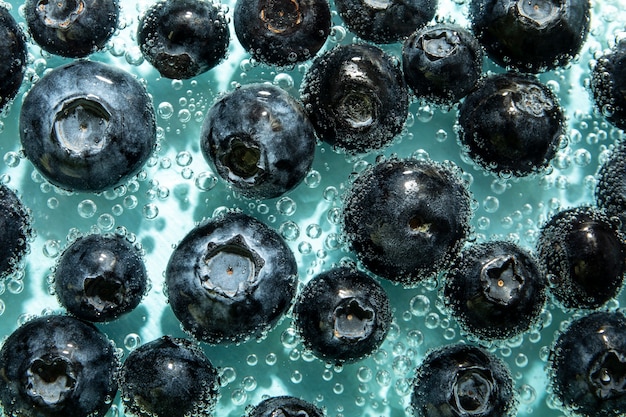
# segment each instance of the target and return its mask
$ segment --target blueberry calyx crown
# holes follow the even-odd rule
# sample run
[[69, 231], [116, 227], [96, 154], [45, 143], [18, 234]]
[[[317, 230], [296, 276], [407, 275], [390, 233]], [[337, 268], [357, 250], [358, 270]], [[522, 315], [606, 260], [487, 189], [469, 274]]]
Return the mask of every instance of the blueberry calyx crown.
[[40, 17], [46, 26], [60, 30], [67, 30], [83, 12], [86, 9], [82, 0], [56, 1], [58, 0], [40, 0], [37, 4], [37, 13]]
[[77, 382], [76, 370], [72, 364], [66, 358], [50, 354], [35, 358], [25, 372], [25, 379], [26, 383], [23, 388], [28, 396], [37, 404], [44, 407], [49, 407], [53, 408], [57, 405], [63, 405], [66, 398], [72, 395]]
[[588, 373], [589, 382], [595, 395], [599, 398], [604, 400], [619, 397], [626, 394], [626, 356], [624, 353], [614, 349], [610, 349], [600, 354], [592, 364]]
[[456, 373], [453, 384], [452, 393], [449, 402], [453, 409], [461, 416], [472, 415], [487, 415], [491, 410], [491, 398], [493, 394], [495, 381], [490, 370], [486, 368], [478, 366], [471, 366], [469, 367], [461, 367]]
[[492, 302], [505, 306], [510, 304], [518, 298], [520, 290], [524, 285], [525, 280], [523, 274], [519, 269], [518, 263], [515, 257], [511, 255], [501, 255], [487, 262], [481, 269], [480, 278], [485, 297]]
[[375, 311], [370, 304], [354, 297], [350, 297], [341, 301], [334, 311], [333, 316], [334, 329], [333, 334], [335, 338], [357, 342], [366, 339], [372, 332], [376, 323], [375, 316]]
[[517, 0], [516, 9], [520, 17], [539, 29], [545, 29], [559, 22], [559, 17], [562, 12], [563, 3], [559, 0]]
[[282, 34], [289, 31], [291, 29], [297, 28], [302, 22], [303, 18], [298, 1], [292, 0], [269, 0], [259, 12], [259, 16], [269, 31], [278, 34]]
[[267, 160], [266, 156], [254, 139], [244, 134], [234, 135], [230, 140], [229, 145], [226, 149], [217, 149], [216, 156], [228, 170], [228, 176], [231, 181], [243, 181], [252, 185], [264, 177], [267, 170]]
[[461, 39], [456, 31], [444, 30], [423, 33], [416, 41], [416, 46], [422, 49], [427, 57], [432, 61], [436, 61], [453, 55], [456, 53], [458, 48], [461, 43]]
[[76, 155], [87, 156], [95, 155], [104, 149], [107, 144], [109, 122], [111, 118], [111, 112], [106, 108], [98, 97], [88, 95], [84, 97], [70, 98], [59, 103], [60, 110], [56, 112], [51, 132], [51, 140], [58, 142], [60, 146], [68, 152]]

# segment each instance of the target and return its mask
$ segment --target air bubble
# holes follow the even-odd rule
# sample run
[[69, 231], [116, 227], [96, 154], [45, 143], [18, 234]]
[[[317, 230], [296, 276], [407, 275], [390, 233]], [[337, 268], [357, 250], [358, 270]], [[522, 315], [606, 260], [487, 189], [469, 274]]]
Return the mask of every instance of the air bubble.
[[288, 74], [284, 73], [278, 73], [274, 78], [273, 84], [285, 90], [288, 90], [294, 87], [294, 81], [292, 77]]
[[141, 339], [139, 335], [135, 333], [131, 333], [124, 337], [124, 346], [128, 351], [132, 351], [139, 347], [141, 343]]
[[196, 176], [195, 183], [196, 187], [202, 191], [208, 191], [214, 188], [218, 184], [218, 180], [216, 176], [209, 172], [201, 172]]
[[357, 372], [357, 376], [358, 380], [362, 383], [366, 383], [370, 381], [371, 381], [373, 375], [372, 371], [369, 367], [363, 366], [359, 368]]
[[56, 258], [59, 254], [61, 250], [61, 245], [59, 241], [57, 240], [47, 240], [44, 244], [43, 249], [43, 253], [46, 257], [51, 258]]
[[85, 219], [90, 218], [94, 216], [97, 210], [97, 207], [95, 203], [91, 200], [87, 199], [88, 200], [84, 200], [79, 203], [77, 209], [80, 216]]
[[254, 391], [257, 387], [257, 383], [256, 379], [252, 376], [248, 376], [244, 377], [241, 384], [243, 389], [248, 392]]
[[344, 392], [344, 388], [342, 384], [340, 383], [336, 383], [333, 387], [333, 391], [336, 395], [340, 395]]
[[53, 210], [59, 207], [59, 200], [55, 197], [50, 197], [47, 201], [47, 207]]
[[138, 204], [138, 200], [136, 196], [132, 195], [125, 197], [123, 201], [123, 204], [126, 209], [132, 209], [136, 208]]
[[281, 342], [285, 348], [292, 348], [296, 346], [298, 342], [298, 340], [297, 333], [295, 329], [290, 327], [285, 330], [281, 335]]
[[158, 206], [154, 204], [146, 204], [143, 208], [143, 214], [146, 219], [151, 220], [155, 219], [158, 216], [159, 212]]
[[297, 384], [298, 384], [303, 381], [303, 376], [301, 372], [297, 370], [294, 370], [291, 375], [290, 379], [292, 383]]
[[430, 302], [429, 298], [424, 295], [417, 295], [410, 300], [410, 310], [412, 314], [416, 316], [421, 317], [425, 316], [430, 310]]
[[309, 224], [306, 229], [306, 233], [309, 238], [314, 239], [319, 238], [322, 232], [322, 231], [321, 227], [317, 224]]
[[494, 213], [498, 210], [499, 206], [499, 201], [497, 197], [491, 196], [487, 196], [483, 201], [483, 209], [488, 213]]
[[284, 239], [288, 241], [295, 241], [300, 235], [300, 230], [297, 224], [293, 221], [287, 221], [282, 223], [279, 228], [279, 232]]
[[265, 362], [268, 366], [272, 366], [276, 364], [277, 362], [277, 355], [273, 353], [268, 353], [265, 358]]
[[290, 216], [294, 214], [296, 210], [296, 202], [289, 197], [282, 197], [276, 202], [276, 207], [279, 213], [286, 216]]
[[387, 387], [391, 385], [392, 379], [391, 375], [388, 371], [383, 369], [384, 370], [379, 370], [376, 375], [376, 382], [382, 387]]
[[517, 367], [523, 368], [527, 366], [529, 361], [528, 358], [525, 354], [521, 353], [519, 353], [515, 359], [515, 363]]
[[247, 393], [242, 389], [235, 389], [231, 394], [231, 400], [233, 404], [238, 406], [242, 405], [246, 402], [247, 398]]
[[435, 329], [439, 326], [440, 322], [440, 318], [438, 314], [433, 312], [427, 315], [425, 319], [425, 326], [430, 329]]
[[173, 115], [174, 111], [174, 109], [171, 103], [167, 102], [163, 102], [158, 105], [157, 110], [159, 117], [164, 120], [168, 120]]
[[21, 158], [17, 152], [14, 152], [10, 151], [12, 152], [7, 152], [4, 157], [4, 161], [7, 166], [13, 168], [18, 166], [20, 162]]
[[184, 167], [189, 166], [192, 162], [193, 158], [191, 154], [190, 153], [186, 151], [182, 151], [177, 154], [176, 158], [176, 162], [179, 166]]
[[301, 242], [298, 246], [298, 250], [302, 255], [306, 255], [311, 253], [312, 251], [312, 245], [308, 242]]
[[318, 171], [314, 170], [312, 170], [305, 176], [304, 180], [305, 184], [310, 188], [315, 188], [319, 186], [321, 182], [321, 175]]

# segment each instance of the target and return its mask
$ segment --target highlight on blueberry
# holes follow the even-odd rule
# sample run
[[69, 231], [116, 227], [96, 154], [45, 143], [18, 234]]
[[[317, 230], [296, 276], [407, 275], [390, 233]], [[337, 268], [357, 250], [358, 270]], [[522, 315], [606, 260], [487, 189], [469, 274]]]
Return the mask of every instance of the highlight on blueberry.
[[618, 40], [609, 52], [598, 58], [594, 67], [591, 73], [591, 80], [590, 89], [596, 106], [609, 122], [621, 129], [626, 129], [626, 98], [623, 93], [626, 88], [626, 74], [623, 69], [626, 62], [626, 40]]
[[472, 29], [483, 45], [489, 57], [501, 66], [525, 72], [537, 73], [565, 66], [579, 53], [589, 31], [591, 6], [589, 0], [470, 0], [469, 13]]
[[622, 232], [626, 232], [626, 145], [618, 143], [615, 147], [610, 155], [601, 166], [597, 175], [597, 183], [595, 191], [595, 195], [598, 206], [606, 212], [609, 216], [618, 218], [620, 221], [620, 228]]
[[618, 294], [622, 287], [626, 268], [626, 243], [616, 224], [603, 212], [593, 207], [580, 207], [561, 211], [555, 215], [542, 227], [538, 242], [538, 256], [548, 275], [550, 283], [549, 289], [557, 301], [566, 308], [596, 309], [604, 305]]
[[304, 178], [310, 169], [314, 158], [316, 138], [314, 129], [300, 104], [285, 91], [278, 87], [268, 84], [251, 84], [241, 87], [221, 97], [211, 108], [206, 115], [201, 132], [201, 150], [205, 158], [221, 177], [245, 196], [252, 198], [267, 199], [277, 197], [296, 187]]
[[331, 25], [331, 19], [330, 6], [327, 0], [238, 0], [235, 5], [233, 16], [234, 27], [238, 40], [254, 59], [270, 65], [286, 66], [309, 60], [323, 47], [330, 33]]
[[393, 0], [372, 1], [364, 0], [335, 0], [337, 10], [348, 29], [364, 40], [382, 44], [398, 42], [425, 25], [434, 18], [438, 4], [438, 0], [411, 0], [407, 1]]
[[142, 17], [139, 23], [137, 38], [138, 43], [144, 56], [159, 72], [164, 77], [174, 79], [186, 79], [194, 77], [211, 69], [221, 62], [226, 55], [229, 43], [230, 34], [226, 17], [219, 5], [203, 0], [163, 0], [153, 4]]
[[577, 319], [570, 323], [569, 327], [559, 335], [550, 353], [549, 372], [552, 390], [561, 408], [568, 411], [568, 415], [584, 417], [613, 417], [626, 414], [626, 318], [621, 311], [613, 312], [596, 312]]
[[384, 289], [373, 279], [364, 273], [349, 267], [338, 267], [318, 275], [309, 281], [299, 295], [294, 306], [294, 314], [296, 326], [306, 346], [319, 358], [337, 363], [358, 361], [375, 351], [385, 340], [392, 318], [388, 297]]
[[166, 284], [170, 306], [185, 330], [198, 339], [212, 344], [242, 342], [254, 337], [262, 338], [291, 305], [295, 296], [297, 280], [297, 266], [293, 253], [279, 234], [258, 220], [240, 212], [230, 211], [224, 214], [205, 221], [188, 233], [173, 252], [166, 269]]
[[54, 274], [54, 291], [60, 303], [70, 313], [83, 320], [100, 322], [113, 320], [133, 310], [141, 301], [147, 289], [147, 271], [141, 253], [125, 238], [118, 235], [109, 235], [93, 234], [79, 238], [71, 243], [62, 253], [57, 263]]
[[219, 376], [218, 371], [197, 344], [185, 339], [163, 336], [133, 350], [124, 361], [120, 375], [120, 387], [125, 413], [140, 417], [169, 417], [211, 415], [219, 397]]
[[132, 75], [118, 68], [97, 62], [79, 60], [56, 68], [42, 77], [28, 93], [23, 103], [19, 121], [21, 142], [25, 155], [48, 181], [62, 189], [97, 192], [110, 188], [121, 183], [137, 173], [152, 153], [156, 145], [156, 123], [152, 102], [145, 89]]
[[338, 45], [316, 58], [305, 75], [301, 90], [301, 95], [307, 114], [314, 125], [320, 139], [347, 153], [361, 153], [382, 148], [390, 143], [401, 132], [408, 114], [408, 89], [401, 70], [389, 54], [376, 46], [364, 44]]
[[0, 111], [15, 97], [22, 83], [26, 71], [27, 61], [27, 49], [25, 36], [21, 28], [5, 6], [0, 6]]
[[516, 414], [518, 404], [513, 386], [513, 380], [507, 367], [500, 359], [482, 348], [470, 345], [458, 344], [445, 346], [430, 351], [420, 366], [416, 370], [410, 404], [412, 413], [414, 417], [469, 416], [510, 417]]
[[0, 385], [0, 400], [6, 416], [51, 417], [93, 417], [104, 416], [110, 407], [117, 391], [118, 362], [113, 344], [98, 330], [92, 325], [68, 316], [52, 315], [35, 318], [22, 325], [7, 338], [0, 350], [0, 373], [2, 381]]
[[27, 254], [29, 246], [29, 241], [33, 235], [33, 231], [31, 225], [32, 220], [30, 210], [24, 206], [20, 199], [13, 190], [2, 184], [0, 190], [0, 281], [18, 270], [21, 263]]
[[491, 75], [484, 78], [460, 105], [458, 122], [459, 128], [459, 139], [470, 157], [483, 168], [498, 174], [524, 176], [544, 170], [555, 155], [562, 137], [565, 135], [565, 118], [557, 98], [552, 91], [535, 77], [513, 73]]
[[286, 396], [281, 396], [269, 397], [250, 409], [247, 413], [245, 417], [275, 417], [279, 416], [290, 417], [323, 417], [326, 415], [324, 411], [313, 404], [296, 397]]
[[463, 250], [447, 272], [444, 290], [444, 297], [446, 304], [463, 329], [473, 335], [485, 340], [508, 339], [527, 331], [537, 320], [544, 307], [546, 299], [546, 279], [533, 255], [516, 244], [505, 241], [490, 241], [483, 243], [476, 243]]
[[26, 0], [24, 6], [25, 19], [30, 33], [34, 41], [43, 49], [49, 53], [72, 58], [81, 58], [104, 48], [118, 26], [120, 8], [118, 0], [65, 0], [61, 1], [39, 0]]
[[469, 234], [471, 212], [471, 195], [459, 175], [457, 169], [433, 161], [410, 159], [391, 159], [367, 168], [354, 182], [346, 195], [343, 216], [343, 227], [346, 239], [362, 264], [370, 271], [389, 280], [411, 286], [447, 267], [460, 250]]

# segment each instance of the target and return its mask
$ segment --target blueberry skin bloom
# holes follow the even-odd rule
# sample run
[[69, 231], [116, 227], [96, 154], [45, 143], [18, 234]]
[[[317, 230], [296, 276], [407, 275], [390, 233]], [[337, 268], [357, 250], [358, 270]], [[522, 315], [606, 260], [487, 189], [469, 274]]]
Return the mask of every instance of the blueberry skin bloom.
[[417, 29], [422, 27], [434, 18], [438, 4], [438, 0], [410, 0], [406, 1], [398, 0], [335, 0], [336, 8], [348, 29], [356, 34], [362, 39], [381, 44], [387, 44], [400, 41], [408, 36]]
[[0, 6], [0, 109], [1, 110], [15, 97], [23, 81], [27, 63], [27, 49], [25, 37], [21, 29], [6, 7]]
[[509, 417], [515, 415], [517, 408], [517, 402], [513, 388], [513, 382], [509, 371], [501, 360], [481, 348], [470, 345], [458, 344], [438, 348], [429, 352], [423, 362], [418, 368], [414, 379], [411, 400], [411, 407], [414, 417]]
[[339, 45], [316, 58], [304, 77], [301, 95], [307, 113], [321, 139], [339, 149], [354, 154], [379, 149], [388, 144], [401, 132], [408, 113], [408, 89], [401, 70], [394, 62], [391, 57], [376, 46], [364, 44]]
[[219, 378], [218, 371], [198, 346], [188, 340], [164, 336], [132, 350], [121, 368], [120, 385], [125, 411], [132, 415], [142, 417], [169, 417], [210, 415], [215, 407], [219, 394]]
[[440, 23], [435, 25], [425, 27], [413, 33], [404, 43], [402, 53], [403, 72], [407, 83], [417, 97], [426, 99], [437, 104], [452, 105], [468, 94], [478, 81], [482, 73], [483, 55], [482, 47], [472, 33], [455, 24], [445, 23]]
[[49, 53], [66, 57], [75, 58], [85, 57], [94, 52], [103, 48], [116, 29], [118, 24], [120, 10], [118, 0], [64, 0], [60, 1], [40, 0], [26, 0], [24, 7], [25, 18], [30, 33], [36, 43]]
[[354, 182], [345, 199], [343, 215], [343, 228], [347, 240], [359, 259], [368, 270], [384, 278], [408, 286], [417, 285], [421, 280], [434, 274], [447, 266], [457, 254], [469, 234], [471, 211], [471, 195], [455, 171], [435, 162], [407, 159], [382, 162], [364, 171]]
[[20, 264], [26, 255], [28, 250], [28, 243], [32, 236], [33, 232], [31, 225], [32, 220], [30, 210], [25, 207], [17, 195], [5, 185], [0, 185], [0, 281], [4, 278], [14, 273], [18, 270]]
[[522, 72], [537, 73], [564, 66], [578, 54], [588, 34], [590, 18], [590, 4], [588, 0], [471, 0], [469, 8], [470, 21], [474, 32], [484, 46], [487, 53], [497, 64], [506, 67], [512, 67]]
[[60, 188], [78, 191], [98, 192], [117, 185], [138, 172], [151, 154], [156, 144], [156, 125], [154, 111], [151, 100], [143, 86], [127, 72], [105, 64], [84, 60], [80, 60], [56, 68], [39, 80], [26, 96], [20, 114], [20, 138], [26, 156], [46, 179]]
[[626, 89], [626, 41], [622, 40], [614, 45], [611, 51], [598, 59], [595, 66], [592, 71], [591, 84], [591, 92], [596, 105], [609, 122], [621, 129], [626, 129], [626, 97], [623, 93]]
[[229, 212], [205, 222], [192, 230], [180, 243], [171, 256], [166, 271], [166, 282], [170, 304], [175, 315], [181, 322], [185, 330], [198, 339], [211, 344], [241, 342], [253, 337], [261, 338], [290, 307], [295, 295], [297, 280], [297, 265], [293, 254], [280, 235], [261, 222], [243, 213]]
[[596, 312], [573, 321], [565, 331], [560, 334], [550, 353], [550, 367], [549, 374], [554, 394], [564, 409], [570, 410], [570, 415], [585, 417], [614, 417], [626, 414], [626, 317], [620, 312]]
[[387, 294], [377, 282], [365, 274], [352, 268], [343, 267], [334, 269], [318, 275], [309, 281], [298, 297], [294, 307], [295, 322], [306, 347], [320, 358], [338, 363], [358, 361], [375, 351], [383, 342], [387, 334], [392, 317]]
[[475, 244], [462, 251], [447, 273], [444, 294], [446, 304], [451, 310], [453, 315], [465, 331], [485, 340], [507, 339], [527, 331], [537, 320], [543, 309], [546, 299], [546, 279], [533, 256], [515, 244], [504, 241], [492, 241], [487, 243]]
[[135, 308], [140, 302], [147, 289], [147, 273], [142, 257], [135, 247], [123, 237], [116, 235], [103, 235], [95, 234], [79, 238], [66, 248], [60, 257], [55, 270], [55, 292], [60, 302], [70, 313], [83, 320], [101, 322], [113, 320]]
[[622, 232], [626, 232], [626, 146], [622, 143], [618, 143], [613, 151], [601, 167], [597, 175], [597, 183], [595, 195], [598, 206], [606, 212], [610, 216], [614, 216], [620, 219], [620, 228]]
[[211, 69], [221, 62], [224, 58], [228, 49], [230, 33], [225, 15], [218, 6], [210, 2], [202, 0], [168, 0], [157, 2], [150, 7], [140, 21], [138, 29], [137, 40], [144, 56], [159, 72], [164, 77], [174, 79], [186, 79], [194, 77]]
[[293, 417], [302, 417], [306, 416], [311, 417], [324, 417], [325, 413], [313, 404], [298, 398], [290, 396], [279, 396], [267, 398], [251, 409], [246, 415], [246, 417], [274, 417], [278, 416]]
[[285, 66], [309, 60], [321, 49], [330, 33], [331, 25], [331, 15], [328, 0], [238, 0], [235, 5], [233, 20], [235, 31], [238, 39], [241, 44], [256, 60], [271, 65]]
[[201, 149], [205, 158], [225, 181], [249, 198], [269, 199], [279, 196], [296, 187], [304, 178], [311, 168], [315, 151], [315, 132], [301, 105], [284, 90], [268, 84], [251, 84], [239, 88], [220, 98], [207, 113], [201, 132]]
[[511, 174], [517, 176], [526, 176], [544, 169], [555, 155], [562, 137], [565, 133], [565, 119], [561, 108], [555, 95], [534, 77], [511, 73], [494, 75], [484, 78], [474, 90], [468, 95], [460, 106], [458, 120], [460, 141], [465, 146], [470, 157], [483, 168], [498, 174]]
[[600, 210], [592, 207], [582, 207], [562, 211], [556, 214], [542, 227], [538, 242], [538, 256], [548, 275], [551, 283], [550, 290], [558, 302], [566, 308], [578, 308], [593, 309], [601, 307], [618, 294], [622, 286], [626, 269], [626, 243], [622, 234], [614, 222]]
[[104, 416], [110, 407], [117, 390], [118, 363], [113, 344], [99, 331], [92, 325], [68, 316], [57, 316], [53, 315], [40, 317], [27, 322], [10, 335], [4, 343], [0, 352], [0, 399], [6, 416], [43, 417], [87, 417]]

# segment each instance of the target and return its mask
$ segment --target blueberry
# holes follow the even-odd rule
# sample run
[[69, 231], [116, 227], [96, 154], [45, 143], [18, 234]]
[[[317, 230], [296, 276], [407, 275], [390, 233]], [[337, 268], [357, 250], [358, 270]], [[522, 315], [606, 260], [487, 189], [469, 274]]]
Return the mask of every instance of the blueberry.
[[482, 73], [483, 55], [482, 47], [472, 33], [455, 24], [447, 23], [440, 23], [435, 25], [425, 27], [413, 33], [404, 43], [402, 54], [403, 71], [407, 84], [414, 92], [416, 96], [438, 104], [453, 104], [463, 98], [474, 88]]
[[259, 221], [243, 213], [227, 212], [196, 227], [181, 241], [171, 256], [166, 271], [166, 282], [170, 304], [175, 315], [181, 322], [184, 329], [198, 339], [213, 344], [245, 341], [251, 337], [261, 338], [289, 308], [295, 295], [297, 279], [297, 265], [293, 254], [282, 238], [275, 231]]
[[391, 159], [368, 168], [355, 181], [346, 196], [343, 217], [343, 227], [347, 240], [364, 266], [379, 276], [409, 286], [416, 285], [419, 281], [436, 273], [447, 266], [459, 251], [469, 233], [471, 195], [455, 170], [432, 161], [416, 160], [397, 160]]
[[217, 5], [203, 0], [165, 0], [153, 4], [147, 11], [140, 21], [138, 30], [137, 39], [144, 57], [158, 70], [161, 76], [173, 79], [186, 79], [194, 77], [211, 69], [221, 62], [224, 58], [228, 49], [230, 33], [225, 15]]
[[374, 280], [360, 271], [342, 266], [320, 274], [309, 281], [298, 297], [294, 307], [295, 322], [306, 347], [318, 357], [339, 363], [358, 361], [375, 351], [384, 341], [392, 318], [388, 297], [384, 289]]
[[535, 259], [532, 255], [514, 243], [503, 241], [491, 241], [473, 245], [462, 251], [447, 273], [444, 294], [446, 303], [464, 330], [480, 338], [488, 340], [499, 339], [507, 339], [527, 331], [536, 321], [544, 306], [546, 299], [546, 280]]
[[330, 33], [331, 23], [330, 7], [327, 0], [238, 0], [235, 5], [233, 20], [235, 31], [238, 39], [242, 46], [257, 60], [266, 64], [282, 66], [291, 65], [311, 59], [321, 49]]
[[613, 216], [619, 219], [622, 232], [626, 232], [626, 145], [619, 143], [607, 159], [600, 168], [597, 176], [598, 180], [595, 192], [598, 206], [604, 210], [609, 216]]
[[488, 55], [499, 65], [514, 68], [522, 72], [536, 73], [564, 66], [578, 54], [588, 34], [590, 17], [590, 0], [470, 0], [469, 13], [473, 31], [484, 46]]
[[312, 165], [315, 149], [315, 131], [304, 112], [301, 105], [285, 91], [275, 86], [266, 84], [250, 84], [239, 88], [220, 98], [207, 113], [201, 132], [201, 149], [204, 156], [222, 178], [247, 197], [265, 199], [277, 197], [296, 187], [305, 177]]
[[25, 97], [20, 116], [20, 138], [26, 156], [46, 179], [61, 188], [79, 191], [102, 191], [120, 183], [137, 173], [151, 154], [156, 144], [156, 127], [153, 105], [145, 89], [133, 76], [120, 69], [97, 62], [79, 60], [54, 69], [38, 81]]
[[0, 109], [1, 110], [15, 97], [22, 83], [26, 69], [27, 61], [27, 49], [25, 37], [20, 27], [11, 15], [6, 7], [0, 5]]
[[349, 30], [353, 32], [363, 39], [371, 42], [387, 44], [397, 42], [408, 36], [417, 29], [423, 26], [434, 18], [439, 0], [334, 0], [337, 10]]
[[626, 129], [626, 97], [623, 92], [626, 90], [626, 70], [624, 69], [626, 64], [626, 41], [622, 40], [616, 43], [609, 52], [599, 58], [591, 73], [591, 92], [596, 105], [606, 119], [616, 126], [621, 129]]
[[475, 90], [469, 93], [461, 105], [459, 111], [460, 140], [467, 149], [469, 156], [482, 167], [499, 174], [511, 174], [517, 176], [524, 176], [541, 171], [555, 155], [561, 139], [565, 132], [565, 122], [563, 112], [556, 97], [548, 87], [541, 83], [534, 77], [511, 73], [493, 75], [483, 79]]
[[567, 415], [590, 417], [614, 417], [624, 415], [626, 410], [626, 317], [620, 312], [596, 312], [573, 321], [565, 331], [561, 333], [551, 351], [549, 374], [554, 394], [561, 406], [572, 411]]
[[58, 1], [42, 0], [26, 0], [24, 7], [25, 18], [30, 33], [34, 41], [46, 51], [50, 53], [66, 57], [77, 58], [84, 57], [103, 48], [117, 28], [120, 10], [118, 0], [62, 0]]
[[142, 417], [169, 417], [210, 415], [215, 407], [219, 394], [219, 378], [217, 370], [199, 347], [188, 340], [164, 336], [160, 338], [143, 345], [132, 351], [126, 359], [121, 369], [120, 384], [125, 412], [131, 415]]
[[379, 149], [388, 144], [401, 132], [408, 113], [408, 90], [401, 70], [392, 58], [378, 47], [364, 44], [352, 44], [338, 46], [316, 58], [305, 75], [301, 93], [305, 108], [320, 138], [335, 147], [353, 154]]
[[92, 325], [68, 316], [53, 315], [36, 318], [21, 326], [7, 338], [0, 351], [0, 373], [2, 381], [0, 385], [0, 401], [7, 416], [40, 417], [89, 417], [104, 416], [110, 407], [117, 390], [118, 363], [113, 344]]
[[320, 409], [313, 404], [298, 398], [290, 396], [279, 396], [268, 398], [262, 401], [248, 412], [245, 417], [306, 417], [325, 417], [324, 411]]
[[538, 256], [548, 274], [551, 283], [550, 290], [558, 302], [566, 308], [585, 308], [592, 309], [600, 307], [616, 296], [621, 288], [626, 270], [626, 243], [622, 234], [614, 223], [604, 213], [593, 207], [580, 207], [561, 211], [555, 215], [542, 227], [538, 243]]
[[458, 344], [438, 348], [429, 352], [423, 362], [416, 371], [411, 399], [411, 409], [415, 417], [510, 417], [516, 414], [517, 402], [510, 373], [505, 364], [486, 350], [470, 345]]
[[31, 217], [30, 210], [25, 207], [17, 195], [5, 185], [0, 185], [0, 254], [0, 281], [7, 276], [15, 273], [18, 269], [28, 250], [28, 243], [33, 234], [31, 226]]
[[112, 320], [134, 309], [140, 302], [147, 289], [147, 272], [141, 255], [129, 241], [118, 235], [103, 235], [95, 234], [79, 238], [63, 251], [56, 266], [54, 286], [56, 294], [60, 302], [70, 313], [83, 320], [102, 322]]

